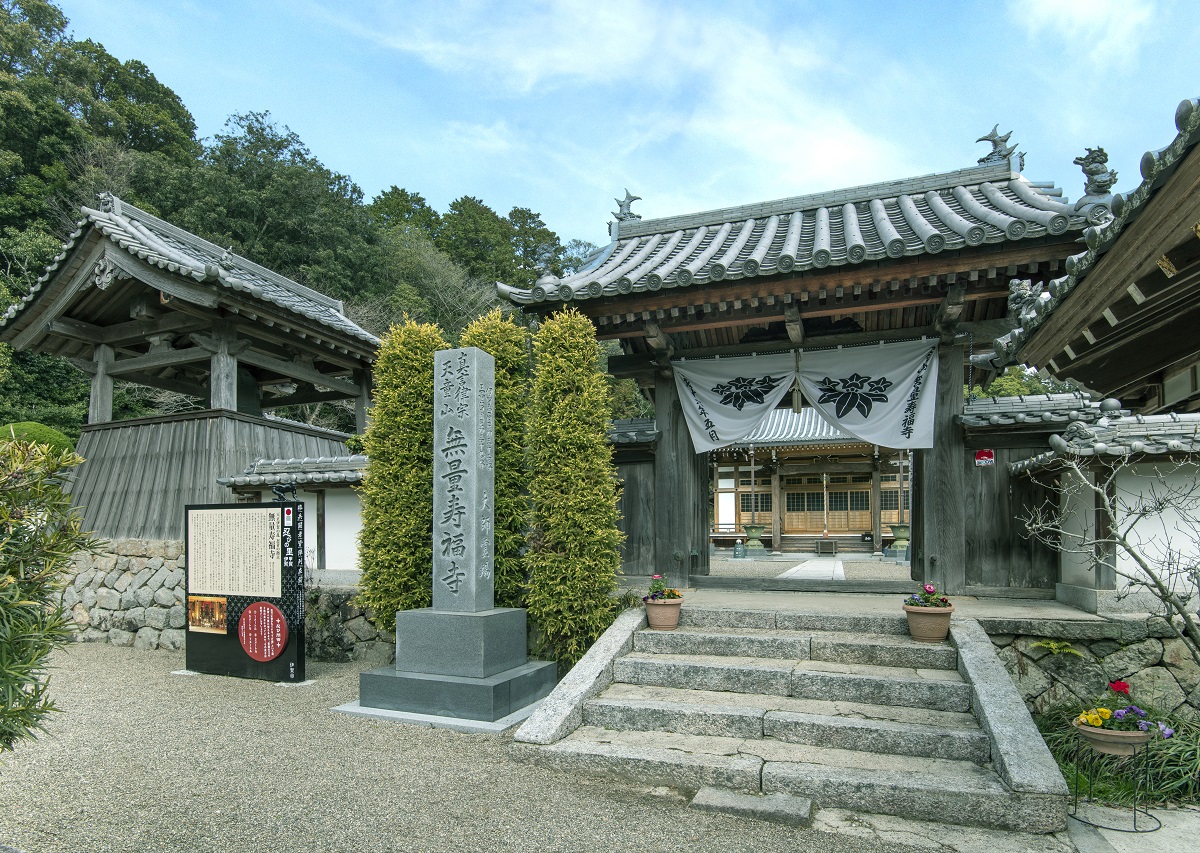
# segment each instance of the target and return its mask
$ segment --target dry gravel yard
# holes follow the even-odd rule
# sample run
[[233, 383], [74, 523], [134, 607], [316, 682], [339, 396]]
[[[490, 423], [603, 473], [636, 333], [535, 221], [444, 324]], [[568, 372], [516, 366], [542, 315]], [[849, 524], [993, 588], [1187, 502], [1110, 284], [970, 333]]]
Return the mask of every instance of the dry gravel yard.
[[328, 709], [357, 697], [357, 665], [308, 664], [311, 686], [288, 686], [212, 676], [170, 674], [183, 667], [183, 654], [85, 644], [56, 655], [52, 685], [63, 713], [53, 716], [49, 733], [0, 758], [0, 842], [28, 853], [131, 851], [464, 851], [469, 850], [578, 851], [880, 851], [897, 849], [894, 845], [691, 811], [677, 794], [605, 780], [569, 776], [509, 761], [508, 737], [472, 735], [388, 723], [334, 713]]

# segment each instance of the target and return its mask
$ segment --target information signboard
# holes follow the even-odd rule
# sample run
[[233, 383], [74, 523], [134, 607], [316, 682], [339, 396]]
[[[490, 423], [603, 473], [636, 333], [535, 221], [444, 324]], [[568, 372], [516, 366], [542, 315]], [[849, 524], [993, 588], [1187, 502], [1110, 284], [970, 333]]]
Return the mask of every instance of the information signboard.
[[187, 621], [186, 666], [191, 671], [294, 683], [305, 679], [304, 659], [304, 503], [290, 501], [247, 504], [192, 505], [185, 507], [185, 540], [187, 571]]

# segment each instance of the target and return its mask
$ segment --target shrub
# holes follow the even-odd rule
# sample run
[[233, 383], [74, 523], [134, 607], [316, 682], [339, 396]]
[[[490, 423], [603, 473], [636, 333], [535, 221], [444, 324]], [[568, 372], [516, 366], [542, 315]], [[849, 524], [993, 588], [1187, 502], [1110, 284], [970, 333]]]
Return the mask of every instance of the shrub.
[[432, 506], [434, 353], [448, 346], [437, 326], [407, 321], [391, 329], [380, 344], [374, 371], [374, 405], [364, 441], [369, 463], [360, 491], [363, 506], [359, 548], [362, 573], [358, 603], [375, 611], [377, 624], [387, 631], [394, 628], [396, 611], [430, 606], [432, 595]]
[[495, 535], [495, 603], [497, 607], [524, 607], [525, 574], [522, 556], [529, 520], [529, 505], [526, 487], [528, 480], [525, 449], [525, 409], [528, 395], [529, 363], [526, 332], [497, 309], [467, 325], [461, 338], [460, 347], [474, 346], [492, 355], [495, 360], [495, 485], [494, 489]]
[[565, 665], [574, 665], [611, 622], [615, 612], [616, 575], [619, 569], [618, 486], [607, 434], [608, 402], [605, 379], [598, 369], [599, 350], [590, 321], [574, 310], [556, 314], [542, 324], [535, 341], [535, 370], [529, 409], [531, 522], [527, 560], [529, 576], [527, 602], [529, 614], [536, 627], [540, 651]]
[[20, 422], [7, 425], [0, 429], [0, 440], [17, 440], [47, 445], [54, 451], [60, 454], [65, 451], [74, 451], [74, 444], [71, 439], [56, 429], [36, 422]]
[[10, 750], [18, 740], [32, 736], [55, 705], [48, 694], [46, 661], [51, 651], [64, 645], [70, 636], [69, 621], [59, 606], [60, 574], [76, 551], [96, 549], [97, 541], [80, 530], [80, 520], [70, 507], [70, 500], [60, 487], [65, 471], [83, 461], [70, 450], [55, 452], [47, 444], [0, 439], [0, 696], [0, 751]]

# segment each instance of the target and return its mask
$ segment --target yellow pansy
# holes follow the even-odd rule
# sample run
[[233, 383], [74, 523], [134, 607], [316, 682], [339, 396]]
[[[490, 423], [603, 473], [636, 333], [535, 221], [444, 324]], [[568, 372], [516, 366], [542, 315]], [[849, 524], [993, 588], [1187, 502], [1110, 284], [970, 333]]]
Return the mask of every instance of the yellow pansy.
[[1106, 720], [1112, 718], [1112, 710], [1105, 708], [1098, 708], [1097, 712], [1101, 718]]

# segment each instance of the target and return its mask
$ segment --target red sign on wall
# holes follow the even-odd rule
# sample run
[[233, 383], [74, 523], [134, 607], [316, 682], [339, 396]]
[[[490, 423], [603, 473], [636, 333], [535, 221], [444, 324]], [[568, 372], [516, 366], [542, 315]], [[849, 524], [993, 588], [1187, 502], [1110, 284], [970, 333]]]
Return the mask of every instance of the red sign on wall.
[[995, 457], [993, 449], [982, 449], [975, 452], [975, 464], [977, 467], [982, 466], [990, 466], [995, 464]]
[[241, 646], [250, 657], [259, 662], [268, 662], [279, 656], [287, 646], [288, 636], [287, 620], [279, 608], [268, 602], [259, 601], [251, 604], [245, 609], [238, 623], [238, 636]]

